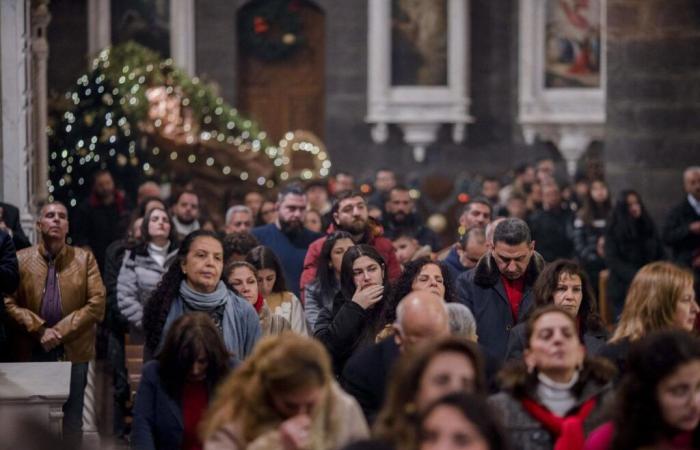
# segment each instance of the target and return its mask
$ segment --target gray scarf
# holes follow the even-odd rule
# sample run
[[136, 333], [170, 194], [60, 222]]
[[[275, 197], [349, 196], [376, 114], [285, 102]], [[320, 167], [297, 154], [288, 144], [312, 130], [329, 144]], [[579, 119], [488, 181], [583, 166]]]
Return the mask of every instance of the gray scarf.
[[208, 312], [216, 308], [226, 304], [229, 293], [224, 283], [220, 280], [214, 292], [210, 293], [202, 293], [194, 291], [184, 279], [181, 283], [179, 291], [180, 296], [190, 309], [197, 311]]

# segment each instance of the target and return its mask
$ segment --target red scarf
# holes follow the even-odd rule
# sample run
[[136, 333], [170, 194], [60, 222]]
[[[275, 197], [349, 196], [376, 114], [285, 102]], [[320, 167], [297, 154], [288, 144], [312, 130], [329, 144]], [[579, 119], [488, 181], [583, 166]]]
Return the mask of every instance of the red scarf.
[[550, 412], [547, 408], [528, 398], [524, 398], [521, 403], [525, 409], [530, 415], [543, 424], [546, 429], [555, 436], [556, 440], [553, 450], [582, 450], [584, 446], [585, 440], [583, 422], [595, 407], [597, 402], [596, 398], [592, 398], [583, 403], [576, 414], [565, 417], [560, 417]]
[[257, 299], [257, 300], [253, 305], [255, 309], [258, 314], [259, 315], [262, 308], [264, 304], [264, 300], [262, 295], [259, 292]]

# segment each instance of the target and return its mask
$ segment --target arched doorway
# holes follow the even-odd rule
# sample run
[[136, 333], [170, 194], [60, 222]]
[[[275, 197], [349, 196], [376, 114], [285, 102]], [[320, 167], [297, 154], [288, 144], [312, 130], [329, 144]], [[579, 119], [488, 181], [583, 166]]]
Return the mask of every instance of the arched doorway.
[[[267, 0], [254, 0], [238, 11], [238, 98], [237, 104], [240, 111], [258, 122], [267, 133], [272, 142], [277, 142], [287, 131], [301, 129], [311, 131], [322, 139], [324, 135], [325, 21], [323, 12], [311, 2], [301, 0], [281, 1], [276, 2], [286, 4], [290, 14], [298, 14], [300, 21], [300, 34], [303, 40], [298, 49], [290, 55], [275, 59], [264, 59], [246, 46], [242, 35], [246, 29], [242, 21], [251, 18], [251, 12]], [[284, 35], [275, 22], [259, 21], [263, 25], [257, 30], [263, 34], [268, 33], [270, 37]]]

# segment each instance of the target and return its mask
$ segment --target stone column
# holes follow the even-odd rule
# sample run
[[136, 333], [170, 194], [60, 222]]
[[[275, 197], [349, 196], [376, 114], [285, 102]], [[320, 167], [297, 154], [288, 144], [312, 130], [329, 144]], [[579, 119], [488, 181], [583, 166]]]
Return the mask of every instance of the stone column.
[[47, 127], [47, 93], [47, 69], [49, 49], [47, 37], [47, 27], [51, 19], [46, 0], [40, 0], [38, 5], [33, 8], [31, 16], [31, 39], [32, 63], [33, 111], [32, 131], [35, 148], [33, 171], [33, 191], [35, 198], [45, 198], [47, 194], [48, 168], [48, 139], [46, 131]]
[[696, 0], [608, 0], [608, 50], [605, 161], [608, 178], [615, 192], [627, 187], [637, 189], [659, 225], [673, 204], [681, 200], [683, 167], [700, 162], [700, 9]]
[[101, 50], [111, 45], [111, 5], [110, 0], [88, 0], [88, 68], [93, 60]]

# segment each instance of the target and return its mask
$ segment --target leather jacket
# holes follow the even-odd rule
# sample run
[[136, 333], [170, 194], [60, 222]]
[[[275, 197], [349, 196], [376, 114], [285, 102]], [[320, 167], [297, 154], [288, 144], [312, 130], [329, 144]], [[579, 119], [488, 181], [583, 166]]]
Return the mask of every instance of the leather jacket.
[[[95, 258], [91, 252], [78, 247], [65, 245], [55, 258], [55, 263], [62, 308], [62, 318], [53, 328], [61, 333], [66, 359], [72, 362], [86, 362], [93, 358], [95, 353], [96, 323], [103, 320], [105, 309], [105, 291]], [[37, 343], [27, 342], [31, 339], [38, 340], [45, 322], [39, 315], [48, 272], [48, 264], [43, 243], [17, 252], [20, 272], [20, 285], [15, 293], [5, 298], [5, 304], [8, 315], [18, 324], [21, 330], [16, 347], [18, 360], [28, 361], [31, 357], [31, 347]]]

